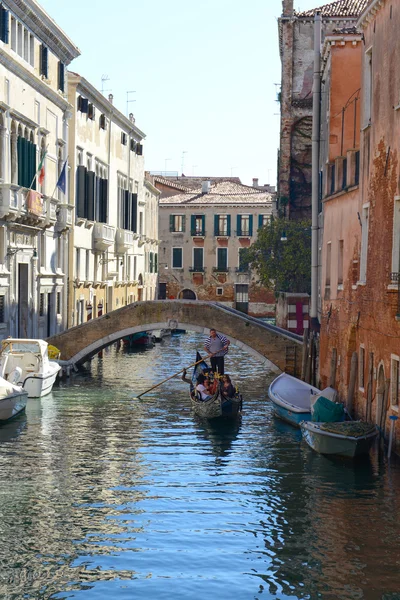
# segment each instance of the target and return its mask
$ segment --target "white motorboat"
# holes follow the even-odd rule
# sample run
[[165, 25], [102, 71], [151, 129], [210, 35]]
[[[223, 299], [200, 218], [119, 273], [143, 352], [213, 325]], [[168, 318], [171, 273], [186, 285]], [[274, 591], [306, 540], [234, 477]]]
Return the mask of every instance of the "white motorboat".
[[24, 411], [26, 406], [28, 395], [22, 388], [0, 377], [0, 424], [9, 421]]
[[150, 333], [154, 338], [156, 343], [157, 342], [161, 342], [163, 338], [170, 336], [171, 336], [171, 329], [161, 329], [157, 330], [154, 330], [148, 333]]
[[0, 376], [9, 381], [15, 381], [15, 376], [16, 370], [20, 371], [20, 376], [19, 380], [20, 384], [27, 393], [29, 398], [37, 397], [41, 397], [51, 392], [54, 383], [61, 368], [57, 362], [48, 360], [48, 344], [44, 340], [34, 339], [16, 339], [8, 338], [2, 341], [2, 346], [0, 366]]

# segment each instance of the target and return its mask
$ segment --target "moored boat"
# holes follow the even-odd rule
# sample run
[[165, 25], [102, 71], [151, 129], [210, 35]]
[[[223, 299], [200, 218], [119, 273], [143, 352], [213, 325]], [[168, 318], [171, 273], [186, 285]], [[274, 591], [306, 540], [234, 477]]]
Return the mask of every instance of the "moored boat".
[[18, 382], [27, 393], [29, 398], [44, 396], [51, 392], [54, 383], [61, 368], [57, 362], [49, 360], [48, 353], [48, 345], [46, 341], [38, 339], [16, 339], [8, 338], [2, 341], [1, 359], [0, 366], [0, 376], [9, 381], [16, 383], [15, 374], [19, 372]]
[[140, 332], [136, 333], [126, 336], [122, 339], [124, 345], [128, 347], [143, 346], [149, 347], [154, 345], [155, 342], [152, 334], [144, 331], [145, 332]]
[[28, 396], [27, 392], [22, 389], [22, 387], [15, 385], [0, 377], [0, 424], [7, 422], [15, 418], [25, 410]]
[[269, 397], [273, 404], [274, 415], [296, 427], [299, 427], [301, 422], [311, 420], [311, 397], [321, 393], [319, 389], [286, 373], [282, 373], [270, 384], [268, 392]]
[[304, 439], [311, 448], [319, 453], [327, 455], [333, 455], [353, 458], [360, 455], [368, 453], [372, 445], [379, 433], [378, 427], [376, 425], [359, 421], [344, 421], [342, 422], [327, 423], [315, 422], [305, 422], [301, 423], [301, 428]]
[[165, 338], [169, 336], [171, 336], [171, 329], [167, 329], [163, 328], [165, 329], [154, 330], [150, 332], [153, 337], [155, 342], [160, 342]]
[[211, 369], [205, 361], [201, 359], [201, 357], [198, 353], [196, 361], [198, 360], [202, 361], [195, 366], [192, 377], [190, 388], [190, 394], [191, 404], [194, 411], [200, 417], [208, 419], [227, 418], [236, 418], [241, 414], [242, 406], [242, 396], [237, 389], [233, 397], [229, 397], [223, 394], [221, 384], [218, 383], [215, 393], [207, 399], [203, 400], [200, 398], [195, 388], [198, 375], [209, 373]]

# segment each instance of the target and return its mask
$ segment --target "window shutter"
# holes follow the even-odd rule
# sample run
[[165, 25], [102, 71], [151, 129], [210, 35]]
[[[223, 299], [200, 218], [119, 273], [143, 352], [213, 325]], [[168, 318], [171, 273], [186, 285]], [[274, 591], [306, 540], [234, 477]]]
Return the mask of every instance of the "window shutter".
[[237, 235], [240, 236], [242, 235], [241, 220], [241, 215], [237, 215]]
[[174, 215], [170, 215], [170, 232], [174, 232]]
[[95, 204], [94, 200], [95, 194], [94, 195], [95, 189], [95, 173], [89, 170], [86, 174], [86, 191], [87, 195], [86, 210], [86, 215], [89, 220], [94, 221], [95, 219]]
[[173, 248], [173, 267], [176, 268], [182, 268], [182, 248]]
[[183, 215], [182, 218], [182, 232], [185, 232], [186, 230], [186, 215]]
[[105, 114], [101, 114], [99, 122], [100, 124], [100, 128], [104, 130], [108, 129], [107, 128], [106, 116]]
[[108, 213], [107, 209], [108, 193], [108, 180], [106, 179], [101, 179], [101, 184], [100, 191], [101, 189], [100, 208], [100, 221], [104, 223], [107, 223]]
[[158, 273], [158, 253], [154, 253], [154, 272], [157, 273]]
[[40, 72], [47, 80], [48, 76], [48, 48], [42, 44], [41, 47], [41, 68]]
[[18, 137], [17, 140], [17, 148], [18, 168], [18, 177], [17, 182], [18, 180], [18, 185], [22, 185], [22, 139], [24, 138]]
[[204, 237], [205, 233], [205, 215], [202, 215], [202, 234]]
[[131, 221], [130, 216], [130, 199], [129, 197], [130, 195], [128, 190], [124, 190], [124, 212], [123, 225], [124, 229], [128, 230], [129, 229], [129, 225]]
[[29, 188], [31, 183], [31, 181], [29, 181], [29, 142], [24, 137], [23, 150], [23, 157], [24, 155], [23, 162], [23, 185], [25, 188]]
[[138, 155], [142, 155], [143, 153], [143, 145], [138, 143], [136, 145], [136, 154]]
[[10, 43], [9, 42], [9, 11], [5, 9], [5, 8], [1, 6], [0, 15], [0, 39], [6, 44]]
[[86, 191], [86, 167], [81, 165], [77, 167], [76, 184], [76, 211], [77, 217], [85, 218]]
[[230, 236], [231, 236], [231, 215], [227, 215], [227, 235]]
[[59, 60], [58, 67], [58, 89], [62, 91], [63, 93], [65, 90], [65, 68], [64, 64], [60, 61]]
[[82, 113], [88, 113], [88, 109], [89, 105], [88, 99], [82, 98], [81, 99], [81, 109], [80, 109]]
[[217, 236], [219, 235], [219, 215], [214, 215], [214, 235]]
[[137, 194], [131, 194], [132, 201], [131, 206], [131, 230], [135, 233], [137, 233]]
[[253, 234], [253, 216], [251, 213], [249, 216], [249, 235], [252, 236]]
[[196, 233], [196, 217], [195, 215], [191, 215], [191, 234], [193, 237]]
[[36, 180], [35, 175], [37, 170], [36, 166], [37, 148], [36, 144], [31, 144], [31, 152], [32, 150], [31, 159], [31, 166], [30, 179], [31, 183], [33, 180], [32, 189], [36, 191]]
[[258, 216], [258, 229], [262, 228], [263, 224], [263, 215], [261, 214], [259, 215]]

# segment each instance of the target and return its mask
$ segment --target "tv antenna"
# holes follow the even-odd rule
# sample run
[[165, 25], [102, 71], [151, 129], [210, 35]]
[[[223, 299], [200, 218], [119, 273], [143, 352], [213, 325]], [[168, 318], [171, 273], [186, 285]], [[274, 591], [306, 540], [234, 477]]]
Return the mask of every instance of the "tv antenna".
[[127, 98], [127, 102], [126, 100], [127, 108], [127, 116], [129, 116], [129, 104], [137, 101], [133, 99], [130, 99], [130, 95], [136, 93], [136, 91], [128, 91], [126, 92]]
[[237, 167], [231, 167], [231, 178], [233, 175], [233, 170], [237, 169]]
[[181, 171], [182, 175], [184, 174], [184, 170], [185, 154], [188, 152], [186, 151], [182, 151], [182, 156]]
[[111, 91], [110, 89], [104, 89], [104, 84], [106, 81], [110, 81], [110, 79], [108, 75], [104, 74], [101, 77], [101, 93], [104, 94], [104, 92]]

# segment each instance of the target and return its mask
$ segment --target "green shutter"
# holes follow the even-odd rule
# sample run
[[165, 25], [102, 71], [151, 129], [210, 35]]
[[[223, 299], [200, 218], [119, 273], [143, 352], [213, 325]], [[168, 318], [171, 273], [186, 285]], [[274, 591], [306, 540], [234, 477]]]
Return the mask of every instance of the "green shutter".
[[249, 215], [249, 235], [252, 236], [253, 234], [253, 214]]
[[238, 214], [237, 217], [237, 235], [240, 236], [242, 235], [241, 220], [241, 215]]
[[170, 232], [174, 232], [174, 215], [170, 215]]
[[183, 215], [182, 218], [182, 231], [185, 232], [186, 230], [186, 215]]
[[149, 270], [150, 268], [150, 273], [153, 273], [153, 252], [150, 252], [149, 255], [149, 259], [150, 265]]
[[231, 215], [227, 215], [227, 235], [230, 236], [231, 234]]
[[204, 237], [205, 233], [205, 215], [202, 215], [202, 234]]
[[217, 236], [219, 235], [219, 215], [214, 215], [214, 235]]
[[158, 273], [158, 254], [156, 253], [154, 253], [154, 272], [157, 273]]
[[173, 248], [173, 265], [172, 263], [173, 268], [182, 268], [182, 248]]
[[196, 233], [196, 217], [195, 215], [191, 215], [191, 234], [193, 237]]
[[263, 227], [263, 216], [261, 213], [258, 217], [258, 227], [259, 229]]

